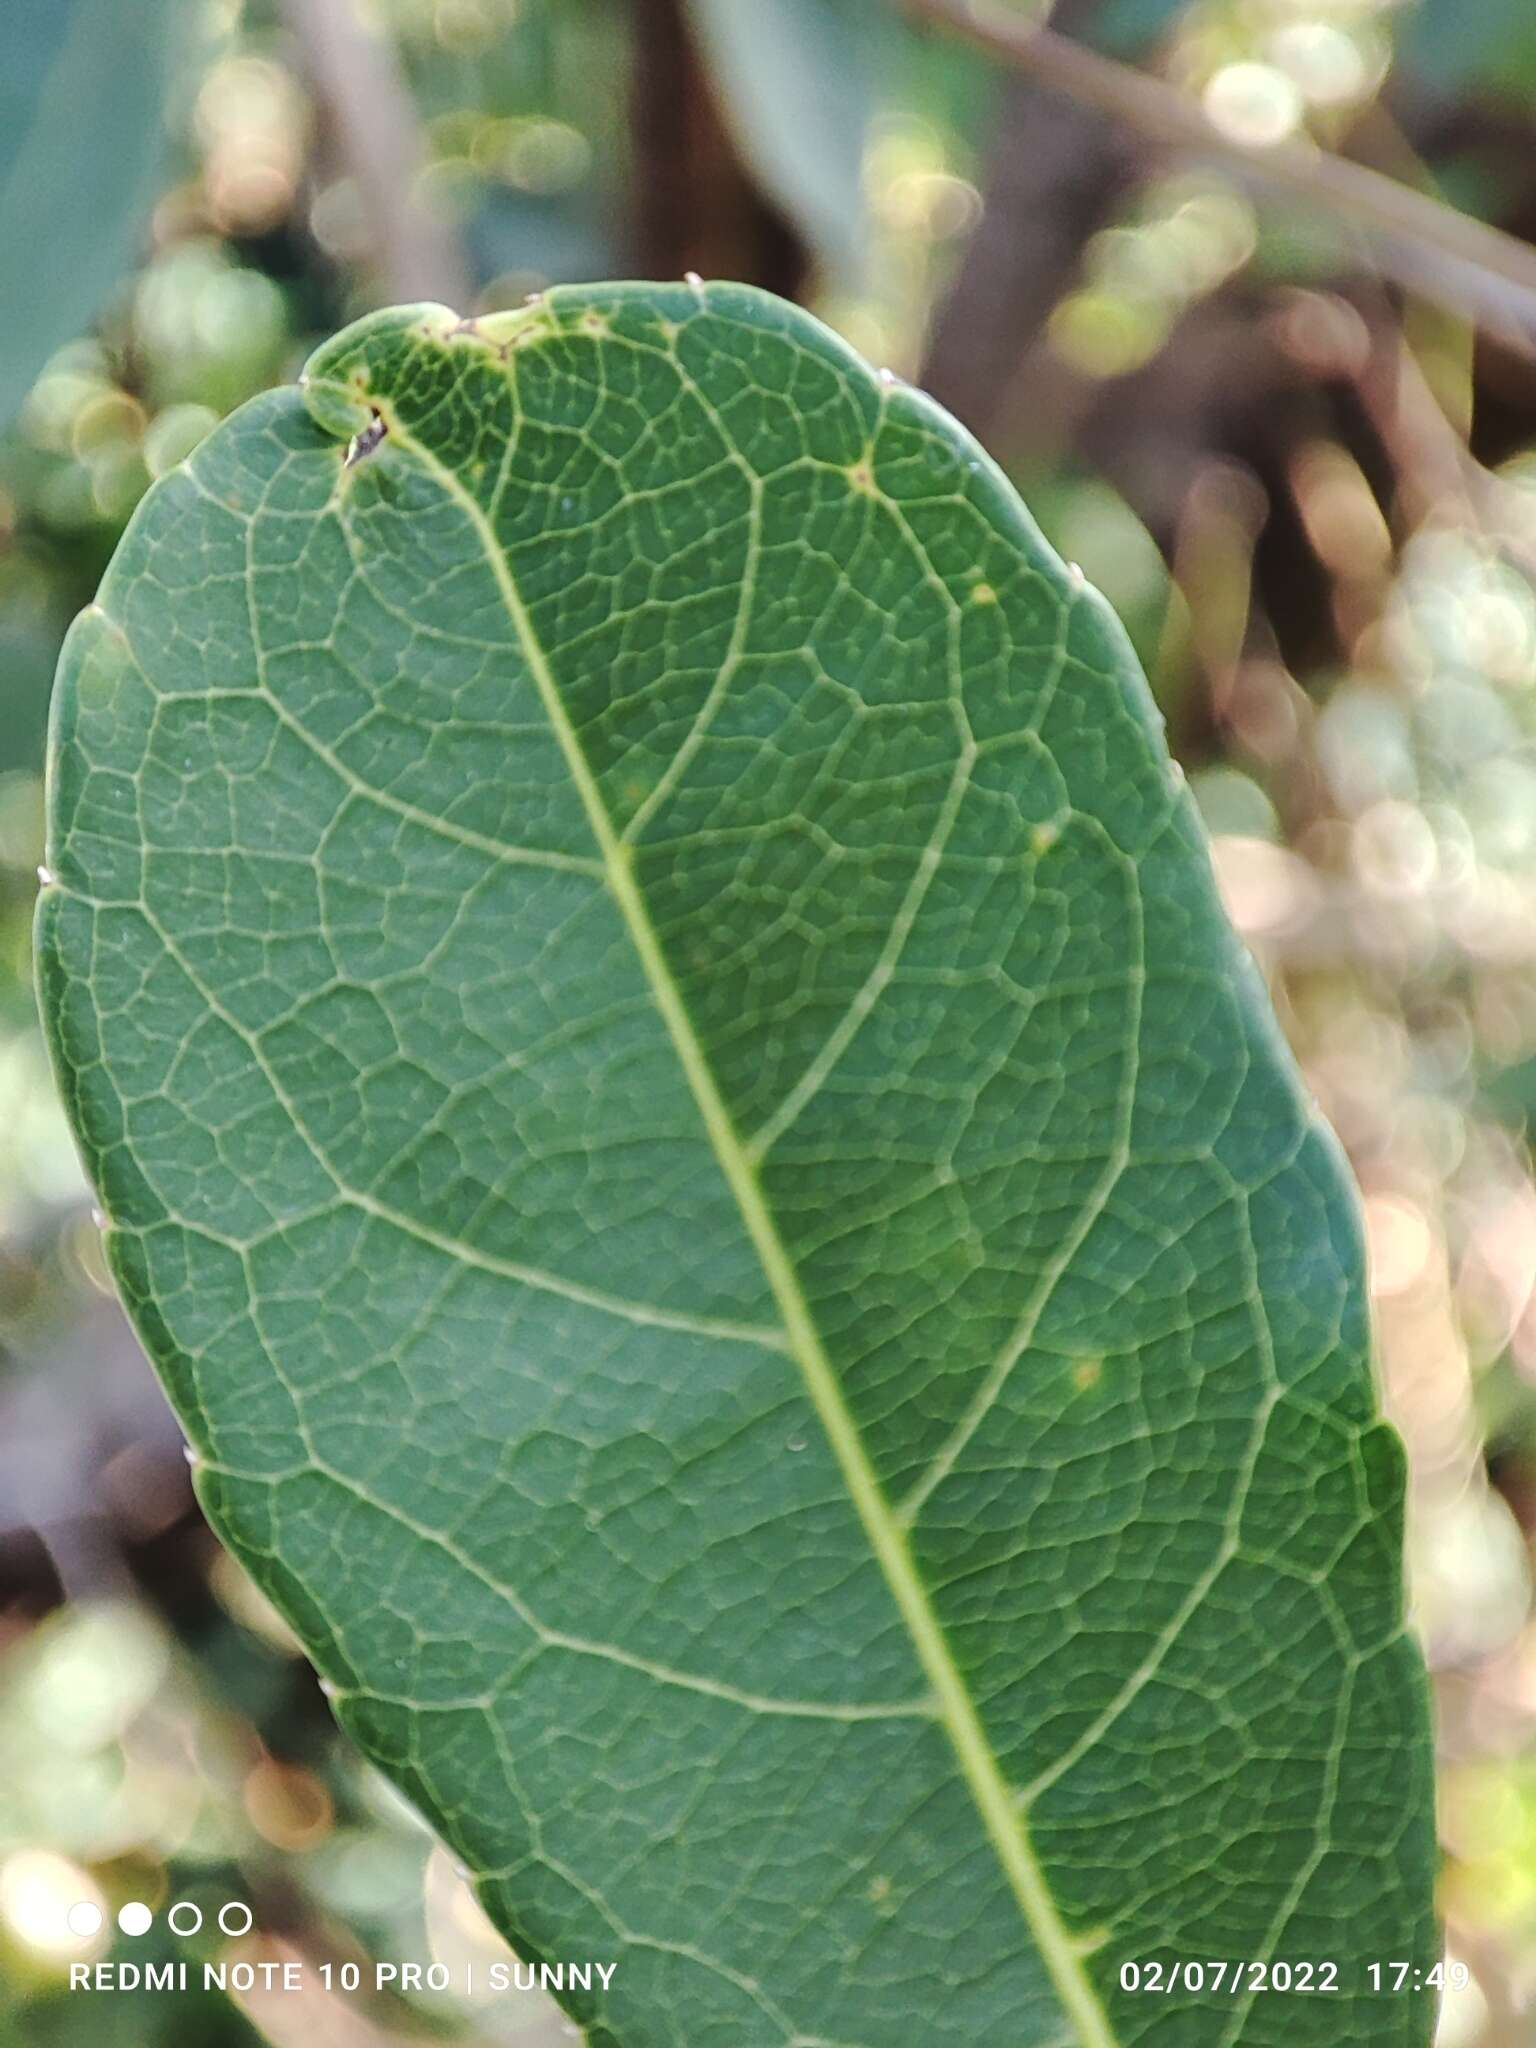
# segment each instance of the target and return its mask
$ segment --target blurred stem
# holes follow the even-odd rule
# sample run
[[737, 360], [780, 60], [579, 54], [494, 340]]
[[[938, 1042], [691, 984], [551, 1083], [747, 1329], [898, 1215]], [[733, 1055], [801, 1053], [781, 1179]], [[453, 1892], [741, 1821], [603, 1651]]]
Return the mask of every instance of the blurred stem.
[[[1019, 361], [1078, 272], [1085, 244], [1105, 221], [1136, 174], [1140, 149], [1135, 137], [1069, 98], [1043, 90], [1023, 72], [1006, 79], [982, 174], [983, 208], [951, 288], [938, 311], [918, 382], [986, 441], [997, 436]], [[1069, 30], [1092, 12], [1097, 0], [1059, 0], [1052, 17]]]
[[387, 301], [439, 300], [458, 310], [470, 311], [471, 284], [467, 264], [456, 234], [422, 206], [416, 192], [426, 155], [415, 105], [390, 43], [363, 24], [351, 0], [283, 0], [288, 25], [303, 52], [311, 83], [331, 122], [344, 169], [356, 183], [368, 222], [372, 259]]
[[1305, 201], [1365, 238], [1382, 273], [1462, 314], [1472, 308], [1504, 338], [1529, 350], [1536, 339], [1536, 250], [1508, 235], [1367, 168], [1303, 141], [1248, 146], [1216, 125], [1196, 102], [1164, 81], [1095, 53], [993, 0], [896, 0], [914, 21], [950, 30], [1045, 87], [1124, 123], [1152, 142], [1217, 161], [1245, 184]]
[[638, 274], [672, 279], [692, 270], [708, 277], [732, 277], [795, 299], [804, 291], [810, 267], [808, 253], [795, 228], [761, 189], [743, 159], [720, 107], [686, 10], [677, 0], [631, 0], [633, 65], [630, 113], [634, 155], [633, 236]]

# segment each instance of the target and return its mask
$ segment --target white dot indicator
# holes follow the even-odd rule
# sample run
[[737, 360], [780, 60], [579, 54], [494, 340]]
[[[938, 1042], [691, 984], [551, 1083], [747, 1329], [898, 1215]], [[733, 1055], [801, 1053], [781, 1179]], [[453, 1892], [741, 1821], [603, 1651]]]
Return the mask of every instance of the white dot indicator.
[[94, 1902], [82, 1901], [74, 1904], [69, 1908], [66, 1918], [69, 1931], [78, 1938], [87, 1939], [98, 1933], [103, 1923], [103, 1911]]
[[134, 1938], [144, 1935], [153, 1923], [153, 1913], [147, 1905], [138, 1901], [130, 1901], [122, 1906], [118, 1914], [118, 1925], [124, 1935]]

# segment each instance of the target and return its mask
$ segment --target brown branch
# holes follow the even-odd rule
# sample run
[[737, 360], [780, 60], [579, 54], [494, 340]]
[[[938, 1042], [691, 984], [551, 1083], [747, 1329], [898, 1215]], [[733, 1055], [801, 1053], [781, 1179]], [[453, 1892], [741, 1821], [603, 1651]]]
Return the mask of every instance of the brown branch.
[[439, 300], [459, 310], [469, 311], [472, 285], [457, 235], [423, 207], [415, 191], [425, 157], [416, 109], [390, 45], [362, 22], [352, 0], [284, 0], [288, 24], [302, 50], [311, 84], [333, 127], [340, 154], [360, 193], [369, 229], [370, 256], [387, 300]]
[[991, 0], [897, 0], [914, 21], [951, 31], [1052, 91], [1125, 123], [1153, 143], [1215, 161], [1247, 186], [1307, 202], [1364, 238], [1383, 274], [1463, 315], [1471, 311], [1504, 339], [1530, 350], [1536, 342], [1536, 249], [1376, 172], [1303, 141], [1247, 146], [1220, 128], [1185, 94], [1161, 80], [1099, 55]]
[[[917, 382], [986, 441], [995, 434], [1019, 362], [1043, 330], [1053, 309], [1073, 281], [1087, 240], [1107, 220], [1135, 175], [1140, 151], [1137, 138], [1093, 109], [1042, 89], [1023, 73], [1005, 80], [982, 172], [983, 211], [933, 325]], [[1090, 13], [1093, 0], [1058, 0], [1052, 19], [1070, 32], [1076, 15]]]
[[673, 279], [691, 271], [760, 285], [790, 299], [802, 295], [812, 266], [800, 234], [754, 179], [725, 120], [686, 9], [676, 0], [631, 0], [633, 64], [630, 105], [634, 159], [632, 233], [636, 275]]

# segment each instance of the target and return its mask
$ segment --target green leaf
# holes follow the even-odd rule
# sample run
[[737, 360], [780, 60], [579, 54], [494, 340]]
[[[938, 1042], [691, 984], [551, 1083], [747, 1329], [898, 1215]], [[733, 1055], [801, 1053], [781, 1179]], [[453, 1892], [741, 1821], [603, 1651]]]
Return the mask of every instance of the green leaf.
[[1522, 64], [1531, 52], [1530, 13], [1526, 0], [1487, 0], [1471, 11], [1456, 4], [1456, 0], [1418, 0], [1397, 19], [1396, 54], [1399, 66], [1418, 75], [1438, 97], [1449, 97], [1475, 84], [1499, 84], [1510, 66]]
[[1189, 0], [1106, 0], [1084, 26], [1083, 37], [1091, 46], [1116, 55], [1139, 56], [1151, 45], [1172, 31], [1185, 11]]
[[736, 0], [686, 0], [690, 15], [739, 146], [761, 183], [801, 227], [810, 244], [848, 290], [862, 286], [867, 260], [866, 204], [863, 183], [864, 153], [886, 55], [901, 24], [881, 0], [756, 0], [745, 8]]
[[[67, 652], [57, 702], [41, 971], [60, 1078], [107, 1215], [111, 1265], [201, 1459], [200, 1493], [214, 1524], [305, 1639], [353, 1736], [431, 1816], [523, 1952], [618, 1965], [610, 1990], [566, 1994], [598, 2043], [713, 2048], [776, 2044], [1424, 2043], [1427, 1996], [1371, 1997], [1366, 1960], [1434, 1957], [1425, 1689], [1400, 1613], [1401, 1449], [1375, 1410], [1355, 1209], [1335, 1148], [1303, 1100], [1259, 981], [1220, 913], [1199, 828], [1118, 625], [1045, 546], [1007, 483], [958, 426], [793, 309], [741, 288], [574, 289], [476, 325], [432, 307], [376, 315], [319, 350], [304, 384], [250, 404], [149, 495]], [[1331, 1994], [1124, 1991], [1121, 1968], [1149, 1960], [1336, 1962]]]
[[5, 346], [0, 358], [0, 426], [11, 418], [51, 354], [88, 324], [132, 260], [163, 178], [167, 140], [163, 110], [184, 18], [181, 0], [7, 0], [0, 84], [0, 304], [5, 310]]

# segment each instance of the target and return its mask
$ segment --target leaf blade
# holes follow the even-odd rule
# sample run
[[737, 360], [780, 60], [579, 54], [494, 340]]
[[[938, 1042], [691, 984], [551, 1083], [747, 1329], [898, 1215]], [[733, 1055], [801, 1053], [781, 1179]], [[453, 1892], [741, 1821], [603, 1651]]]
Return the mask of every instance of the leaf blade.
[[[1334, 1937], [1351, 1886], [1429, 1940], [1423, 1782], [1371, 1766], [1390, 1729], [1423, 1773], [1422, 1708], [1396, 1610], [1398, 1470], [1372, 1416], [1355, 1229], [1339, 1167], [1306, 1117], [1260, 990], [1226, 927], [1142, 684], [1111, 622], [1047, 554], [1001, 477], [933, 407], [875, 379], [803, 316], [747, 293], [625, 288], [569, 294], [483, 333], [421, 308], [350, 329], [312, 363], [305, 395], [258, 402], [138, 524], [105, 593], [119, 623], [82, 626], [61, 702], [46, 962], [60, 1066], [114, 1229], [116, 1268], [207, 1463], [208, 1508], [349, 1697], [345, 1717], [483, 1873], [500, 1921], [535, 1949], [607, 1925], [627, 1959], [603, 2021], [623, 2040], [888, 2039], [921, 1984], [932, 2038], [1136, 2039], [1148, 2009], [1117, 1987], [1122, 1956]], [[1340, 2003], [1170, 2002], [1188, 2040], [1338, 2038]], [[542, 1806], [520, 1759], [560, 1752], [592, 1720], [636, 1809], [604, 1819], [569, 1761]], [[1230, 1695], [1259, 1749], [1292, 1722], [1286, 1782], [1236, 1770]], [[161, 977], [134, 1039], [96, 988], [115, 973]], [[1127, 1729], [1191, 1785], [1142, 1792]], [[988, 1969], [956, 1970], [956, 1914], [975, 1913]], [[123, 724], [142, 736], [132, 792], [106, 781]], [[470, 1476], [428, 1421], [445, 1380]], [[367, 1554], [389, 1559], [400, 1615], [358, 1581]], [[1263, 1868], [1243, 1869], [1253, 1825], [1290, 1830]], [[1420, 2039], [1426, 2008], [1406, 1999], [1377, 2038]], [[775, 1990], [757, 1978], [745, 1918], [782, 1960]], [[679, 1746], [628, 1725], [659, 1692]], [[384, 437], [348, 470], [340, 443], [379, 415]], [[403, 1386], [413, 1426], [403, 1452], [381, 1389]], [[687, 1882], [691, 1829], [712, 1845], [707, 1877]], [[830, 1787], [827, 1816], [804, 1813], [805, 1777]], [[1268, 1625], [1312, 1680], [1279, 1670]]]
[[0, 296], [8, 309], [5, 366], [0, 382], [0, 425], [11, 419], [53, 351], [79, 334], [127, 268], [161, 181], [167, 149], [163, 110], [184, 28], [181, 0], [156, 0], [129, 12], [104, 0], [18, 0], [8, 24], [8, 71], [0, 104]]
[[771, 0], [771, 5], [746, 11], [720, 0], [687, 0], [687, 11], [740, 144], [764, 186], [799, 224], [819, 256], [847, 290], [859, 288], [868, 263], [863, 165], [866, 141], [878, 101], [877, 84], [896, 26], [861, 0]]

